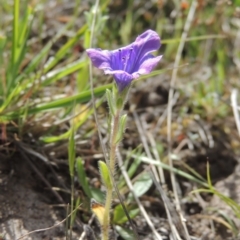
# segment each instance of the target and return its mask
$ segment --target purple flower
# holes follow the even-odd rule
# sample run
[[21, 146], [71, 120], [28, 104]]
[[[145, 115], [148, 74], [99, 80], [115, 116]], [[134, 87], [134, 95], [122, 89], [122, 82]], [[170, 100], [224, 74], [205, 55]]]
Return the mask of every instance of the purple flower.
[[105, 74], [112, 74], [116, 82], [119, 92], [121, 92], [128, 86], [129, 86], [133, 79], [137, 78], [141, 75], [150, 73], [156, 66], [162, 57], [161, 55], [156, 57], [149, 53], [159, 49], [160, 45], [160, 38], [156, 32], [151, 30], [147, 30], [136, 38], [135, 42], [127, 46], [113, 51], [97, 49], [86, 49], [87, 53], [91, 60], [94, 66], [100, 69], [104, 70]]

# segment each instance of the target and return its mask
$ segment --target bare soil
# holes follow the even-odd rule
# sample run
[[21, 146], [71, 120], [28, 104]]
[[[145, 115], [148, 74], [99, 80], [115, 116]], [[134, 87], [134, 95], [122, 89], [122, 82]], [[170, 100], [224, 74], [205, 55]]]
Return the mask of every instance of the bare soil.
[[52, 194], [45, 190], [46, 189], [41, 182], [36, 174], [22, 157], [20, 154], [19, 157], [14, 156], [14, 159], [9, 159], [1, 160], [1, 167], [0, 204], [0, 231], [2, 238], [6, 240], [29, 239], [65, 239], [64, 224], [61, 225], [48, 230], [26, 235], [30, 232], [39, 229], [51, 227], [59, 223], [58, 210], [52, 207], [51, 204]]

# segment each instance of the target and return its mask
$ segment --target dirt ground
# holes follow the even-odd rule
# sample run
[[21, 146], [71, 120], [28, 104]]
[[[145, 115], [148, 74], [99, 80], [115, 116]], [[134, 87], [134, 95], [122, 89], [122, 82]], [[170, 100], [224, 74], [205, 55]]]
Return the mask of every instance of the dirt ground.
[[[27, 163], [15, 157], [13, 162], [9, 165], [10, 160], [1, 161], [0, 210], [0, 232], [3, 240], [32, 239], [41, 240], [53, 239], [58, 240], [65, 239], [65, 224], [62, 223], [55, 227], [60, 221], [64, 219], [64, 209], [59, 207], [53, 206], [54, 198], [46, 189], [41, 182], [36, 174]], [[215, 214], [216, 209], [224, 215], [226, 215], [234, 221], [237, 229], [240, 229], [240, 220], [235, 217], [232, 212], [217, 196], [213, 196], [209, 202], [190, 204], [184, 205], [188, 215], [186, 217], [191, 234], [196, 237], [201, 235], [203, 239], [217, 239], [221, 240], [226, 239], [232, 240], [239, 239], [231, 234], [221, 222], [221, 217]], [[230, 197], [240, 203], [240, 165], [238, 164], [230, 175], [224, 179], [217, 182], [215, 186], [220, 192]], [[145, 228], [145, 237], [142, 239], [152, 239], [146, 234], [148, 230], [144, 223], [141, 223], [141, 218], [136, 218], [137, 225], [143, 225], [140, 232]], [[212, 220], [210, 214], [205, 214], [203, 209], [199, 211], [200, 205], [205, 206], [206, 209], [213, 208]], [[162, 225], [166, 230], [166, 219], [153, 219], [156, 223]], [[79, 239], [81, 235], [79, 230], [73, 234], [73, 239]], [[44, 228], [51, 228], [44, 231], [33, 233], [28, 235], [29, 232]], [[213, 231], [210, 224], [213, 220], [215, 226]], [[168, 239], [167, 235], [164, 239]], [[9, 169], [5, 166], [8, 165]]]
[[[56, 191], [56, 188], [69, 189], [69, 175], [67, 165], [67, 160], [57, 164], [43, 161], [20, 148], [18, 142], [15, 141], [10, 145], [10, 149], [14, 149], [14, 155], [1, 154], [0, 169], [0, 231], [2, 239], [6, 240], [29, 239], [53, 239], [57, 240], [66, 239], [66, 227], [65, 222], [60, 223], [67, 215], [67, 205], [70, 201], [69, 194]], [[199, 152], [191, 153], [187, 153], [188, 157], [185, 156], [187, 164], [204, 177], [206, 177], [206, 162], [209, 161], [210, 165], [210, 171], [213, 184], [220, 193], [230, 197], [238, 203], [240, 203], [240, 166], [239, 161], [235, 154], [230, 150], [226, 143], [228, 140], [218, 128], [211, 129], [215, 143], [214, 148], [198, 148]], [[236, 230], [240, 229], [240, 220], [234, 216], [233, 211], [222, 201], [216, 196], [212, 196], [208, 194], [199, 194], [199, 198], [193, 201], [190, 197], [185, 199], [182, 205], [183, 212], [186, 219], [189, 232], [193, 239], [212, 240], [236, 240], [240, 239], [239, 237], [233, 235], [225, 223], [230, 220], [235, 222]], [[170, 230], [161, 200], [152, 191], [147, 195], [140, 198], [145, 205], [153, 223], [165, 240], [171, 239], [169, 233]], [[90, 217], [89, 213], [81, 209], [77, 215], [80, 223], [75, 225], [72, 239], [81, 239], [83, 228], [82, 222], [87, 223]], [[153, 239], [149, 228], [143, 218], [140, 216], [134, 220], [142, 240]], [[194, 189], [192, 183], [185, 180], [180, 177], [177, 177], [183, 195], [187, 196], [190, 190]], [[129, 137], [127, 131], [123, 146], [139, 144], [139, 139]], [[97, 171], [95, 162], [93, 165], [88, 165], [88, 171], [91, 171], [93, 176]], [[142, 93], [139, 101], [144, 97], [146, 104], [151, 96]], [[47, 228], [49, 228], [45, 230], [28, 234], [32, 231]], [[96, 221], [92, 225], [94, 229], [98, 228]], [[67, 154], [67, 148], [65, 148], [65, 154]], [[55, 186], [55, 190], [50, 189]]]
[[24, 237], [23, 236], [34, 230], [51, 227], [59, 222], [59, 217], [56, 216], [57, 210], [53, 208], [50, 204], [49, 194], [39, 185], [39, 179], [28, 164], [25, 162], [19, 154], [19, 157], [15, 156], [14, 159], [7, 159], [3, 161], [1, 159], [1, 165], [0, 206], [0, 231], [2, 238], [6, 240], [29, 239], [65, 239], [65, 234], [63, 225], [41, 232], [31, 234]]

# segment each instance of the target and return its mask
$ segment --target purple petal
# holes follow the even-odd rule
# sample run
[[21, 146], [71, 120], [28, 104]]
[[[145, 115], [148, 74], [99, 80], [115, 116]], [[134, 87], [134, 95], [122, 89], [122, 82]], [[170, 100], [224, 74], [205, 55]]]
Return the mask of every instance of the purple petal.
[[129, 45], [119, 49], [110, 52], [111, 56], [111, 66], [112, 70], [122, 70], [127, 72], [131, 74], [132, 73], [136, 71], [137, 69], [141, 64], [144, 58], [151, 52], [157, 50], [160, 46], [160, 38], [156, 32], [151, 30], [148, 30], [136, 38], [135, 42]]
[[111, 52], [111, 68], [114, 70], [126, 70], [126, 65], [129, 55], [131, 47], [131, 45], [128, 45], [128, 46], [112, 51]]
[[137, 54], [133, 57], [135, 57], [135, 63], [140, 62], [141, 62], [144, 57], [151, 52], [158, 50], [161, 44], [160, 43], [160, 38], [156, 32], [151, 30], [147, 30], [136, 38], [135, 42], [132, 44], [134, 49], [134, 52]]
[[141, 75], [144, 74], [148, 74], [156, 67], [160, 60], [161, 60], [162, 56], [153, 57], [152, 55], [149, 55], [148, 59], [144, 59], [144, 60], [140, 66], [139, 67], [137, 72], [133, 74], [133, 77], [136, 78], [136, 73]]
[[122, 71], [118, 70], [120, 71], [112, 71], [112, 73], [113, 75], [118, 88], [119, 92], [123, 91], [127, 86], [131, 84], [132, 80], [134, 79], [132, 75], [127, 73], [128, 72]]
[[148, 30], [146, 31], [137, 37], [134, 43], [140, 46], [141, 46], [143, 52], [142, 52], [144, 55], [150, 52], [155, 51], [159, 49], [161, 44], [160, 43], [160, 38], [158, 34], [154, 31], [152, 30]]
[[110, 51], [106, 50], [96, 49], [90, 48], [92, 49], [87, 49], [86, 51], [92, 62], [94, 66], [100, 69], [110, 69], [111, 67], [111, 55]]
[[147, 30], [136, 38], [135, 42], [129, 45], [119, 49], [112, 51], [97, 49], [88, 49], [87, 53], [91, 60], [94, 66], [100, 69], [104, 70], [105, 74], [112, 74], [115, 80], [118, 87], [119, 92], [123, 91], [132, 81], [133, 79], [137, 78], [142, 74], [147, 74], [151, 72], [156, 66], [162, 57], [162, 56], [155, 57], [149, 53], [159, 49], [160, 45], [160, 38], [156, 32], [151, 30]]

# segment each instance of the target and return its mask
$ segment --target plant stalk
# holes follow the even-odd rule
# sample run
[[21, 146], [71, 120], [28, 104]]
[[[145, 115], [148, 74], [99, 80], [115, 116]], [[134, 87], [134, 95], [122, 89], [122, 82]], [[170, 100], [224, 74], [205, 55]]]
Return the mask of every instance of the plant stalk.
[[[118, 110], [115, 115], [116, 116], [112, 116], [111, 126], [110, 141], [110, 146], [109, 165], [109, 169], [111, 173], [111, 181], [114, 181], [113, 177], [114, 177], [116, 157], [116, 152], [118, 144], [117, 141], [117, 136], [119, 124], [120, 114], [121, 110]], [[105, 209], [102, 227], [102, 240], [107, 240], [109, 239], [110, 221], [110, 214], [112, 203], [113, 187], [107, 187], [106, 194]]]
[[70, 240], [72, 239], [72, 227], [74, 218], [73, 214], [74, 206], [74, 176], [71, 176], [71, 202], [70, 215], [71, 213], [70, 222]]

